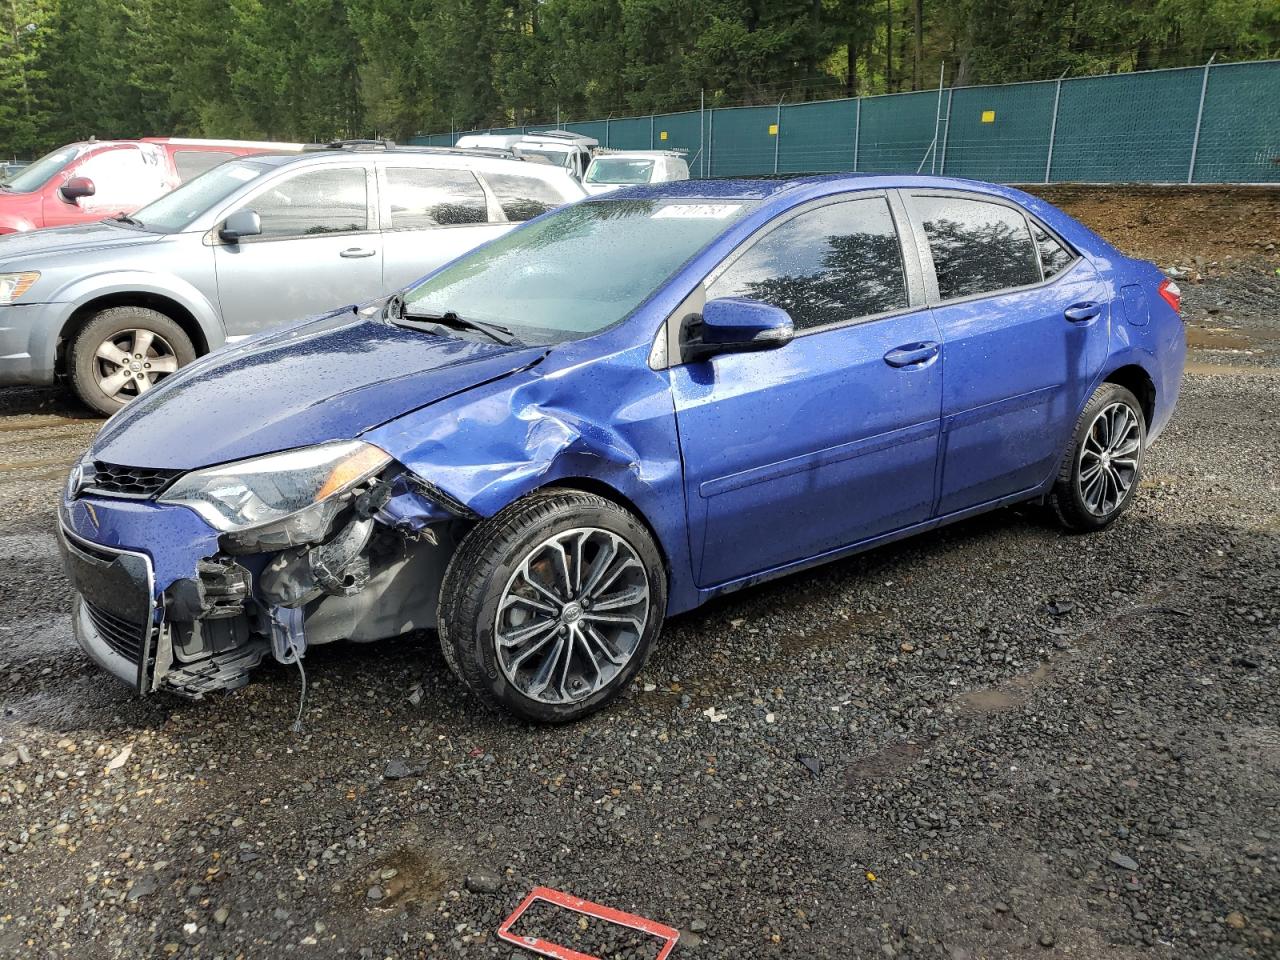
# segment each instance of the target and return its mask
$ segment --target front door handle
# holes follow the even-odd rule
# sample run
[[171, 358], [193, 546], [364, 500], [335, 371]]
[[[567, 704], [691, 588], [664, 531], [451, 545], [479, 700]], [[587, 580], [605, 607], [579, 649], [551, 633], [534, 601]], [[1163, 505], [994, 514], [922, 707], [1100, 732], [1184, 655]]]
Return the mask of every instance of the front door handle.
[[885, 362], [891, 366], [899, 368], [926, 364], [938, 355], [940, 346], [937, 342], [918, 342], [900, 346], [890, 351], [884, 355]]
[[1074, 323], [1086, 323], [1098, 317], [1102, 312], [1102, 306], [1094, 302], [1082, 302], [1071, 305], [1064, 310], [1064, 315], [1066, 319]]
[[375, 255], [376, 251], [372, 249], [353, 247], [341, 251], [339, 255], [344, 258], [354, 259], [359, 258], [367, 258]]

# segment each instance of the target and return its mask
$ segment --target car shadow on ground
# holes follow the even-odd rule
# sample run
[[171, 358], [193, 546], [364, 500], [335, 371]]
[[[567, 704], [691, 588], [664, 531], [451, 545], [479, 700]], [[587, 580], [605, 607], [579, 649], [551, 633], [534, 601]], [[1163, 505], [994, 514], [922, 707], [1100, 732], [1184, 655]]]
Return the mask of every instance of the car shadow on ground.
[[0, 416], [19, 416], [52, 415], [71, 420], [102, 420], [103, 418], [82, 404], [69, 390], [59, 387], [24, 387], [0, 387]]
[[[309, 648], [304, 662], [309, 692], [304, 703], [301, 671], [266, 658], [246, 687], [193, 702], [163, 692], [139, 698], [125, 685], [105, 676], [78, 648], [71, 635], [69, 610], [65, 617], [26, 627], [25, 656], [41, 672], [33, 682], [6, 683], [0, 670], [0, 702], [5, 720], [65, 732], [83, 729], [160, 728], [172, 722], [193, 722], [212, 709], [220, 721], [232, 722], [240, 710], [277, 712], [281, 729], [288, 729], [300, 705], [304, 729], [319, 692], [327, 688], [363, 692], [371, 709], [401, 713], [396, 705], [432, 703], [436, 711], [479, 732], [518, 729], [530, 725], [485, 709], [464, 691], [447, 667], [435, 631], [423, 631], [370, 643], [333, 643]], [[927, 566], [952, 549], [1008, 535], [1043, 537], [1064, 536], [1043, 522], [1039, 511], [1026, 507], [1001, 510], [724, 596], [669, 620], [638, 683], [650, 674], [679, 675], [687, 661], [700, 661], [726, 623], [752, 622], [769, 613], [803, 612], [809, 600], [859, 582], [882, 582], [901, 575], [900, 568], [922, 562]], [[46, 684], [40, 680], [45, 673], [60, 675], [61, 682]], [[56, 663], [67, 658], [76, 665], [70, 670]]]

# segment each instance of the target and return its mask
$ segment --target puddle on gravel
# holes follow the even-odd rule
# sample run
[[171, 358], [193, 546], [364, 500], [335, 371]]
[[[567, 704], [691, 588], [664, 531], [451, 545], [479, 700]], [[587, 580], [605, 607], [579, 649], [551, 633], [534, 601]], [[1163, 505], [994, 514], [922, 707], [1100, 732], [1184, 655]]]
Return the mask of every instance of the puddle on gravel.
[[57, 416], [37, 416], [23, 417], [19, 416], [4, 422], [0, 422], [0, 433], [16, 432], [65, 426], [101, 425], [102, 420], [95, 418], [85, 417], [81, 418]]
[[[359, 905], [376, 912], [400, 911], [412, 905], [429, 904], [439, 899], [449, 881], [449, 872], [440, 860], [422, 848], [402, 847], [372, 865], [364, 879], [366, 883], [356, 891]], [[375, 901], [368, 898], [368, 891], [376, 886], [383, 892], [382, 898]]]
[[1249, 376], [1280, 377], [1280, 367], [1269, 367], [1258, 365], [1224, 364], [1199, 361], [1190, 361], [1185, 364], [1184, 373], [1193, 375], [1230, 377]]
[[876, 779], [892, 775], [910, 767], [923, 753], [924, 745], [914, 741], [897, 740], [890, 743], [878, 751], [851, 764], [845, 775], [847, 781]]
[[990, 715], [1008, 712], [1016, 709], [1025, 703], [1025, 695], [1017, 692], [994, 689], [985, 689], [964, 694], [957, 698], [957, 710], [964, 715]]
[[1186, 339], [1188, 347], [1193, 350], [1224, 351], [1240, 351], [1253, 352], [1258, 346], [1263, 346], [1270, 340], [1275, 340], [1275, 333], [1254, 328], [1203, 326], [1188, 324], [1186, 328]]
[[979, 689], [959, 695], [955, 700], [957, 712], [961, 715], [971, 717], [997, 715], [1021, 708], [1027, 701], [1033, 689], [1051, 675], [1051, 663], [1047, 660], [1029, 674], [1025, 674], [1014, 678], [1001, 687]]
[[[1189, 356], [1185, 368], [1188, 374], [1229, 376], [1260, 375], [1273, 376], [1280, 375], [1280, 368], [1267, 365], [1267, 361], [1280, 354], [1280, 333], [1275, 330], [1244, 326], [1217, 326], [1211, 320], [1203, 323], [1188, 322], [1185, 331]], [[1196, 359], [1197, 354], [1206, 359]]]
[[69, 453], [58, 457], [0, 463], [0, 473], [19, 473], [30, 476], [31, 471], [41, 468], [51, 468], [60, 471], [68, 469], [75, 463], [76, 455]]

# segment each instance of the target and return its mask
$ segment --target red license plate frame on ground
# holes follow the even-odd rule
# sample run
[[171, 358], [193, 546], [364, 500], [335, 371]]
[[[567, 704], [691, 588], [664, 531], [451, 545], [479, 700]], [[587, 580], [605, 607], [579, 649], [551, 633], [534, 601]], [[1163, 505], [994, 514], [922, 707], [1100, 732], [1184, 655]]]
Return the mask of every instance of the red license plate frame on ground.
[[584, 915], [639, 931], [664, 941], [655, 960], [666, 960], [673, 950], [679, 937], [679, 931], [666, 925], [545, 887], [535, 887], [503, 923], [497, 932], [500, 939], [556, 960], [600, 960], [600, 958], [536, 937], [519, 936], [510, 930], [534, 903], [541, 901]]

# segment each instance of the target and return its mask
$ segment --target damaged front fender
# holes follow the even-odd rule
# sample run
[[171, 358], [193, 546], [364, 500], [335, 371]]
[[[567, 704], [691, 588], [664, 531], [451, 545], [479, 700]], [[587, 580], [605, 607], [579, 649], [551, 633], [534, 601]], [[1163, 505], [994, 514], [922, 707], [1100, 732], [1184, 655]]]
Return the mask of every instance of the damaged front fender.
[[528, 492], [557, 483], [589, 483], [610, 489], [636, 509], [655, 532], [669, 564], [671, 579], [669, 613], [696, 605], [683, 508], [682, 473], [670, 387], [665, 373], [648, 368], [645, 349], [634, 348], [601, 358], [573, 349], [582, 345], [572, 343], [554, 352], [543, 364], [409, 414], [364, 434], [362, 438], [384, 449], [425, 482], [477, 517], [489, 517]]

